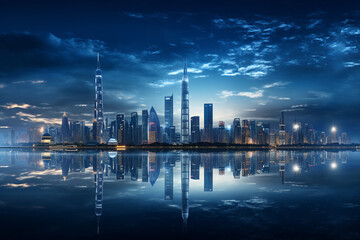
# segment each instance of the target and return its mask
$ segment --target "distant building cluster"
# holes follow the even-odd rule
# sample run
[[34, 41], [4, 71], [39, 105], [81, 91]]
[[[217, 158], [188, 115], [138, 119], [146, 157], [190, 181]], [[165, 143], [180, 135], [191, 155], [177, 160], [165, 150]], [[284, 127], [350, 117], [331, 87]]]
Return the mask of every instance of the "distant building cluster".
[[271, 128], [269, 122], [251, 120], [235, 118], [231, 126], [226, 127], [224, 120], [214, 124], [213, 117], [213, 103], [204, 103], [203, 129], [200, 128], [200, 116], [192, 116], [189, 120], [189, 81], [186, 60], [184, 66], [181, 91], [181, 128], [179, 133], [174, 125], [173, 116], [173, 95], [164, 97], [165, 121], [163, 127], [154, 108], [142, 111], [140, 117], [137, 112], [132, 112], [129, 117], [122, 113], [116, 115], [112, 121], [104, 117], [103, 88], [102, 72], [100, 68], [100, 57], [98, 53], [97, 58], [97, 68], [95, 72], [95, 83], [94, 115], [92, 128], [86, 126], [85, 122], [69, 121], [66, 113], [63, 114], [61, 128], [51, 127], [45, 130], [41, 128], [31, 128], [25, 131], [16, 131], [8, 128], [0, 129], [0, 145], [11, 145], [42, 142], [43, 144], [60, 143], [96, 144], [125, 145], [137, 145], [158, 143], [177, 144], [202, 143], [247, 144], [269, 145], [273, 146], [282, 145], [293, 145], [310, 144], [314, 145], [339, 144], [350, 144], [350, 140], [345, 132], [338, 135], [336, 127], [332, 127], [330, 136], [323, 132], [316, 131], [307, 123], [302, 123], [294, 120], [291, 131], [286, 131], [285, 120], [285, 112], [281, 113], [278, 129]]

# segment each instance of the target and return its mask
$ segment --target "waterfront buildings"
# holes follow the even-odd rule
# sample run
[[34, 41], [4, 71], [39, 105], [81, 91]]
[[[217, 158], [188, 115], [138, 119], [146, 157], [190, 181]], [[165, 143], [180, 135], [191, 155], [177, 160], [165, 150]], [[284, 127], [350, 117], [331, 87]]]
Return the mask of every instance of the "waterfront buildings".
[[185, 144], [189, 143], [189, 95], [189, 89], [188, 91], [189, 85], [189, 80], [187, 72], [187, 63], [185, 59], [183, 77], [182, 81], [181, 102], [181, 141], [184, 145]]
[[198, 116], [194, 116], [192, 117], [191, 118], [191, 142], [193, 143], [197, 143], [201, 141], [200, 126], [200, 117]]
[[204, 106], [204, 138], [203, 136], [204, 142], [206, 142], [211, 143], [213, 140], [213, 104], [211, 103], [205, 103]]
[[161, 132], [160, 126], [160, 122], [157, 114], [154, 108], [152, 107], [150, 111], [149, 122], [149, 133], [148, 142], [149, 144], [157, 142], [160, 142]]
[[93, 126], [94, 126], [96, 130], [96, 134], [94, 134], [93, 140], [97, 142], [102, 142], [102, 137], [104, 128], [103, 103], [103, 85], [102, 72], [100, 68], [100, 55], [98, 52], [97, 57], [97, 68], [95, 72], [95, 96], [94, 117]]

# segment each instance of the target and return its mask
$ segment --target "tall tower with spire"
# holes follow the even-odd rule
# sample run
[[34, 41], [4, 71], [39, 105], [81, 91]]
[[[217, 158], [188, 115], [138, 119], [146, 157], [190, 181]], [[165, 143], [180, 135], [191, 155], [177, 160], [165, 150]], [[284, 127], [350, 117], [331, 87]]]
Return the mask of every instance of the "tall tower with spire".
[[182, 143], [186, 144], [189, 143], [189, 89], [188, 91], [189, 80], [187, 72], [187, 62], [185, 58], [184, 65], [184, 70], [182, 82], [181, 106], [181, 139]]
[[97, 125], [96, 134], [96, 138], [94, 135], [94, 140], [98, 142], [102, 142], [102, 135], [104, 127], [103, 105], [103, 87], [102, 72], [100, 68], [100, 55], [98, 51], [97, 58], [97, 68], [95, 72], [95, 96], [94, 117], [94, 124], [95, 122], [97, 123], [92, 125]]

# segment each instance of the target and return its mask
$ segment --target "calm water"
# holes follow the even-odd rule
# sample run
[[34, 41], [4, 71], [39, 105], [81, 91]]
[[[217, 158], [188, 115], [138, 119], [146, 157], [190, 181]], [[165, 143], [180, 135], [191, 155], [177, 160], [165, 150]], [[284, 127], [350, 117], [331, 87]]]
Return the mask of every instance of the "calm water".
[[81, 239], [180, 239], [184, 238], [201, 239], [360, 239], [360, 152], [292, 151], [261, 151], [245, 152], [241, 151], [195, 152], [170, 151], [166, 152], [129, 151], [115, 152], [86, 151], [80, 152], [57, 152], [2, 149], [0, 153], [0, 221], [2, 239]]

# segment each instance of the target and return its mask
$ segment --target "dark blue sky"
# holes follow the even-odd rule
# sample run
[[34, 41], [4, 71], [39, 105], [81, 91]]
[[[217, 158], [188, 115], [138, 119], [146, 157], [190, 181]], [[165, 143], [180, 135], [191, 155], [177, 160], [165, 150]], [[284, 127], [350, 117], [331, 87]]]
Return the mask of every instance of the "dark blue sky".
[[285, 110], [288, 124], [295, 118], [310, 123], [317, 129], [328, 131], [333, 123], [354, 138], [360, 133], [360, 95], [360, 58], [359, 53], [360, 21], [360, 1], [223, 1], [216, 3], [183, 1], [179, 2], [167, 1], [162, 2], [140, 1], [31, 1], [1, 0], [0, 18], [0, 126], [27, 126], [42, 125], [46, 122], [59, 123], [63, 111], [68, 112], [70, 120], [92, 121], [94, 92], [93, 82], [96, 65], [96, 51], [101, 51], [104, 86], [104, 109], [108, 114], [126, 113], [154, 107], [161, 117], [164, 111], [163, 96], [174, 94], [174, 119], [178, 126], [180, 115], [180, 83], [184, 57], [188, 58], [190, 85], [190, 115], [200, 115], [202, 123], [204, 102], [214, 102], [214, 122], [222, 120], [229, 126], [234, 117], [270, 121], [276, 129], [281, 110]]

